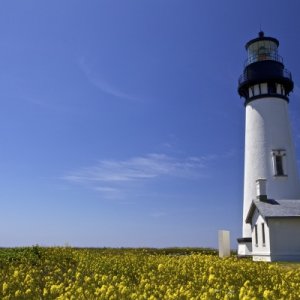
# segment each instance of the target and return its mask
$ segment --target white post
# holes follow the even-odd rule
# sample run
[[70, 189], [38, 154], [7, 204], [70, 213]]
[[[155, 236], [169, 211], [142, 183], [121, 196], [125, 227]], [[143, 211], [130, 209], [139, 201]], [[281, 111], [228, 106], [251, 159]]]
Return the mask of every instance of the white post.
[[226, 257], [230, 256], [230, 232], [226, 230], [219, 230], [218, 234], [219, 240], [219, 257], [223, 258]]

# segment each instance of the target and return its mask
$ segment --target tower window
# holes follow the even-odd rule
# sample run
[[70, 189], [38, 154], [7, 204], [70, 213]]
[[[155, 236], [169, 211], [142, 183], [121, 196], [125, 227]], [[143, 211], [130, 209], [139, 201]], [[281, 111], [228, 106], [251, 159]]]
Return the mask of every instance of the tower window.
[[284, 95], [284, 88], [282, 84], [276, 84], [277, 93], [280, 94]]
[[261, 94], [260, 88], [260, 85], [259, 84], [255, 84], [257, 85], [254, 85], [254, 94], [253, 92], [254, 96], [256, 96]]
[[267, 89], [267, 83], [261, 83], [260, 86], [260, 90], [261, 94], [267, 94], [268, 90]]
[[283, 168], [282, 156], [280, 155], [275, 155], [276, 172], [276, 175], [279, 176], [280, 176], [284, 175]]
[[268, 93], [271, 94], [275, 94], [276, 92], [276, 84], [274, 83], [268, 83]]
[[249, 97], [253, 97], [254, 95], [254, 90], [253, 86], [250, 86], [249, 89], [248, 93], [249, 91]]
[[285, 158], [286, 154], [285, 150], [273, 150], [272, 153], [273, 159], [274, 175], [277, 176], [285, 176], [288, 174], [285, 174]]

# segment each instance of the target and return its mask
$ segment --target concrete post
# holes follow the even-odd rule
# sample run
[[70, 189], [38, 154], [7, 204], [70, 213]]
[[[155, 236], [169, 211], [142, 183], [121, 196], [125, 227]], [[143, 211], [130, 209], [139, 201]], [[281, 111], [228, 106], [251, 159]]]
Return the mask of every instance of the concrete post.
[[226, 257], [230, 256], [230, 232], [226, 230], [219, 230], [218, 234], [219, 240], [219, 257], [223, 258]]

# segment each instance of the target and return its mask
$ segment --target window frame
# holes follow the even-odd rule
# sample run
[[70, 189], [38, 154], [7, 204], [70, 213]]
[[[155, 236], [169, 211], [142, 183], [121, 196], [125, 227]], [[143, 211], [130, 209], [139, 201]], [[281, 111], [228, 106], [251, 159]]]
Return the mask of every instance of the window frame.
[[286, 169], [286, 150], [282, 149], [273, 149], [272, 152], [273, 170], [275, 178], [276, 177], [285, 177], [287, 176]]
[[258, 247], [258, 231], [257, 224], [255, 224], [254, 227], [255, 243], [255, 246]]
[[261, 223], [262, 235], [262, 246], [265, 247], [266, 246], [265, 231], [265, 224], [263, 223]]

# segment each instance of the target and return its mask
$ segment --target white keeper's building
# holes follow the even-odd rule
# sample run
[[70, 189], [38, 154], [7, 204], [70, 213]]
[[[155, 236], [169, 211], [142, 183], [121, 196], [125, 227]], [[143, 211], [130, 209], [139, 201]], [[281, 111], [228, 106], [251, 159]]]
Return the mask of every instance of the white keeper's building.
[[246, 119], [245, 126], [244, 194], [243, 207], [243, 235], [238, 240], [238, 256], [252, 256], [253, 260], [276, 261], [282, 260], [289, 261], [300, 261], [300, 184], [297, 165], [288, 112], [289, 94], [293, 89], [294, 85], [291, 74], [284, 66], [282, 58], [278, 53], [279, 40], [271, 37], [265, 37], [263, 32], [260, 32], [258, 37], [249, 41], [246, 46], [248, 56], [245, 64], [244, 71], [239, 80], [238, 92], [245, 100]]

